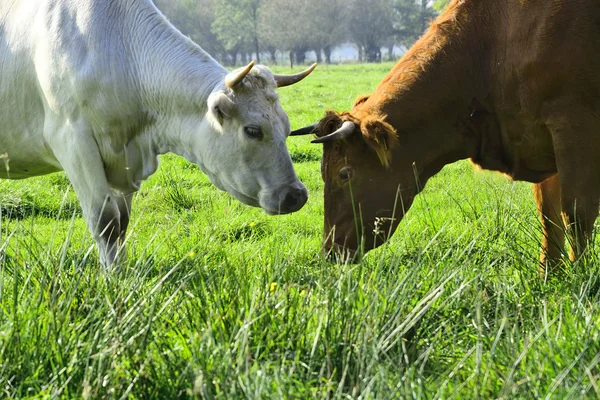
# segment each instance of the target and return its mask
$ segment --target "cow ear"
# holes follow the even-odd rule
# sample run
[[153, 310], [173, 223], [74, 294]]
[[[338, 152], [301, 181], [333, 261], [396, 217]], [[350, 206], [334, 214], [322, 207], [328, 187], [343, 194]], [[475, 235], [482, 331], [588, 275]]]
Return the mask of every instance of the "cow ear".
[[319, 121], [319, 125], [318, 132], [322, 132], [322, 136], [328, 135], [336, 130], [342, 123], [341, 119], [339, 114], [333, 111], [328, 110], [323, 118]]
[[234, 105], [233, 101], [223, 92], [215, 92], [210, 95], [207, 102], [208, 104], [208, 115], [210, 120], [213, 125], [217, 125], [220, 129], [221, 128], [225, 119], [231, 117], [233, 111]]
[[370, 95], [366, 94], [365, 94], [358, 96], [353, 105], [353, 108], [365, 102], [369, 99]]
[[391, 150], [398, 140], [396, 130], [388, 123], [383, 118], [375, 116], [370, 116], [360, 121], [360, 127], [362, 134], [365, 140], [376, 152], [382, 164], [385, 168], [389, 168], [391, 162], [392, 152]]

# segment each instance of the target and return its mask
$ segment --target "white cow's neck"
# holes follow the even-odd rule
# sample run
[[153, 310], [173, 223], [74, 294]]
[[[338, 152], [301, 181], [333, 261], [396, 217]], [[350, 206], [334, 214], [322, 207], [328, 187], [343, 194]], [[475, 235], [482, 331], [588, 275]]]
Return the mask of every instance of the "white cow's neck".
[[189, 110], [196, 112], [206, 109], [206, 100], [215, 87], [224, 82], [224, 78], [228, 71], [197, 45], [171, 25], [150, 0], [135, 0], [126, 2], [127, 23], [136, 46], [131, 50], [135, 61], [140, 87], [141, 100], [151, 111], [161, 114], [181, 114]]
[[115, 4], [125, 16], [123, 28], [131, 39], [131, 44], [128, 48], [132, 61], [131, 66], [137, 83], [138, 99], [150, 123], [144, 127], [142, 138], [149, 143], [155, 154], [173, 152], [199, 164], [203, 161], [193, 152], [191, 138], [186, 132], [190, 132], [190, 126], [208, 128], [210, 124], [200, 120], [207, 110], [207, 99], [214, 90], [225, 86], [224, 79], [228, 71], [197, 45], [171, 25], [150, 0], [132, 0]]

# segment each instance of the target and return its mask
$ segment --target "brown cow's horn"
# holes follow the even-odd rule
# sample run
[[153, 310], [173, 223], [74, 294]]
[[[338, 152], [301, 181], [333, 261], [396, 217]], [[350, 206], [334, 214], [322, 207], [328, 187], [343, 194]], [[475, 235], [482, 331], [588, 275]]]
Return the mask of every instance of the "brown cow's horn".
[[249, 64], [236, 74], [230, 73], [226, 76], [225, 80], [225, 84], [230, 88], [232, 89], [239, 84], [250, 71], [253, 67], [255, 63], [256, 62], [252, 61]]
[[282, 87], [291, 85], [296, 83], [300, 81], [310, 74], [317, 66], [316, 62], [309, 67], [309, 68], [302, 72], [296, 74], [288, 75], [282, 75], [274, 74], [274, 78], [277, 83], [277, 87]]
[[318, 128], [319, 124], [318, 122], [311, 125], [292, 131], [289, 136], [295, 136], [312, 134]]
[[345, 121], [339, 129], [328, 135], [316, 139], [310, 142], [313, 143], [323, 143], [338, 140], [344, 139], [350, 136], [354, 133], [356, 127], [354, 123], [350, 121]]

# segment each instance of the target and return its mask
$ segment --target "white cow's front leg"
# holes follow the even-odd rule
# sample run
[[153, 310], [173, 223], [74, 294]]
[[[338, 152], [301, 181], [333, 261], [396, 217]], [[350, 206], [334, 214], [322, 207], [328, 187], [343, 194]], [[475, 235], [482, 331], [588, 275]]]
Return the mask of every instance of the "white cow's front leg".
[[84, 218], [96, 242], [100, 255], [100, 260], [103, 265], [109, 265], [115, 262], [118, 254], [119, 240], [121, 233], [121, 217], [118, 203], [107, 181], [103, 163], [98, 146], [86, 124], [68, 125], [59, 130], [58, 134], [52, 135], [48, 140], [49, 144], [69, 179], [80, 201]]
[[114, 264], [118, 257], [119, 253], [120, 233], [121, 233], [120, 222], [120, 214], [118, 204], [112, 196], [108, 193], [105, 197], [99, 212], [97, 212], [97, 203], [94, 202], [87, 213], [83, 201], [81, 201], [84, 217], [89, 228], [97, 244], [100, 256], [100, 260], [103, 265], [109, 265]]
[[126, 256], [126, 248], [125, 246], [127, 229], [129, 222], [131, 210], [132, 199], [134, 195], [134, 192], [124, 194], [126, 193], [116, 193], [115, 197], [118, 207], [120, 216], [119, 237], [119, 253], [118, 255], [120, 260], [124, 260]]

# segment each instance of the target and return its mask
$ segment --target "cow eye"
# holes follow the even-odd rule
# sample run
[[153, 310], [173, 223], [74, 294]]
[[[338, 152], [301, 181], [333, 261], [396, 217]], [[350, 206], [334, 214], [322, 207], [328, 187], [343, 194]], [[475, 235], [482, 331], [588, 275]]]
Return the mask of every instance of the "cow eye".
[[352, 176], [352, 170], [348, 167], [344, 167], [340, 169], [339, 174], [339, 176], [343, 182], [348, 181]]
[[245, 134], [250, 138], [259, 140], [263, 138], [263, 133], [260, 127], [254, 126], [245, 126], [244, 129]]

